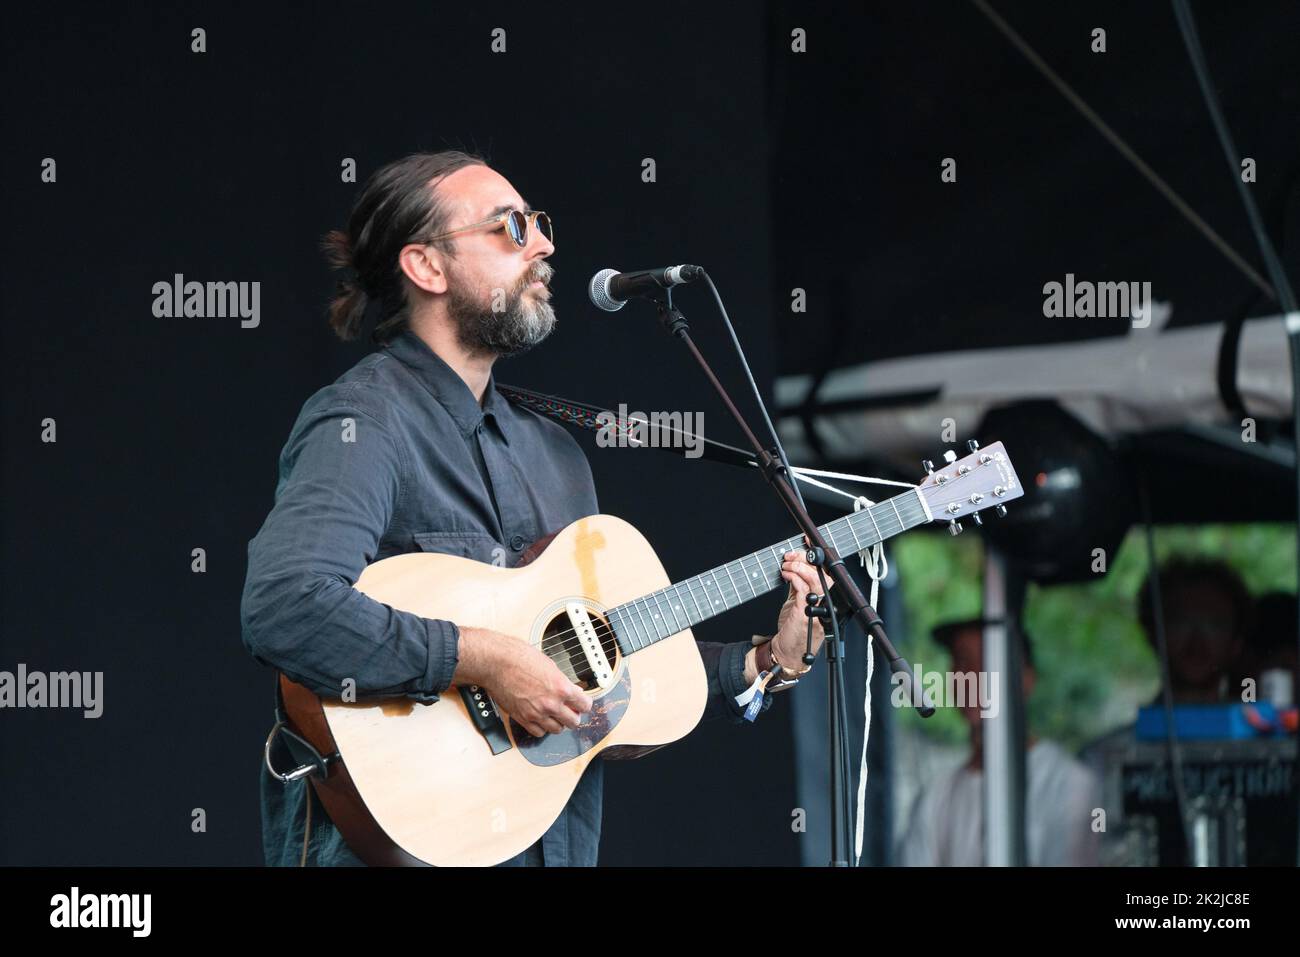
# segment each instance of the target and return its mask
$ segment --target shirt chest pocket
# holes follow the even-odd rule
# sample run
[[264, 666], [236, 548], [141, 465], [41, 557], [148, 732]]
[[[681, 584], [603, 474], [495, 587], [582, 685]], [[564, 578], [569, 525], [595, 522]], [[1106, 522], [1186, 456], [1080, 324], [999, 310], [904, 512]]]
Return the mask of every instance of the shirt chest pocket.
[[422, 552], [445, 554], [504, 567], [510, 563], [510, 552], [490, 535], [482, 532], [455, 532], [433, 531], [413, 533], [413, 540], [418, 550]]

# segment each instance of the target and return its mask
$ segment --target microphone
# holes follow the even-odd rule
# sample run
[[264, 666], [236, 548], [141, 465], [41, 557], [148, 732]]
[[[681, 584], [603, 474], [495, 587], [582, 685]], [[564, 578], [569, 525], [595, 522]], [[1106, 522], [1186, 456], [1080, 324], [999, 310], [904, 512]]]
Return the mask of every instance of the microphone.
[[613, 312], [620, 310], [629, 299], [652, 294], [659, 290], [695, 280], [703, 273], [702, 267], [685, 264], [665, 268], [625, 272], [621, 273], [611, 268], [602, 269], [594, 275], [589, 285], [589, 296], [593, 304], [602, 310]]

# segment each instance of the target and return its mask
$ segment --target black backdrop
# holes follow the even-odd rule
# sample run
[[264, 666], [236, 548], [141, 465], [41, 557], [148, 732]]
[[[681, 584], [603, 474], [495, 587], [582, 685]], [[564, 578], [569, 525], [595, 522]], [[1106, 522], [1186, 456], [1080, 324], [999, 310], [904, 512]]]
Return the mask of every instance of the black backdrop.
[[[1124, 320], [1047, 320], [1042, 313], [1044, 282], [1075, 276], [1151, 281], [1154, 298], [1172, 303], [1171, 328], [1275, 314], [1281, 310], [1252, 284], [1097, 132], [972, 3], [961, 0], [774, 8], [772, 30], [801, 23], [812, 38], [809, 55], [771, 58], [774, 237], [773, 301], [788, 304], [792, 286], [807, 287], [809, 323], [778, 323], [781, 374], [815, 372], [871, 360], [949, 351], [1064, 342], [1128, 334]], [[1260, 274], [1264, 267], [1168, 1], [1045, 3], [1034, 0], [990, 0], [990, 5], [1136, 153]], [[1300, 81], [1289, 41], [1300, 35], [1300, 5], [1289, 0], [1192, 3], [1211, 76], [1238, 151], [1257, 162], [1252, 194], [1293, 285], [1300, 280]], [[940, 180], [943, 157], [956, 160], [956, 182]], [[1092, 52], [1092, 30], [1106, 30], [1106, 52]]]
[[[70, 5], [11, 13], [5, 37], [6, 125], [3, 315], [3, 669], [104, 671], [104, 715], [93, 721], [56, 709], [0, 713], [0, 864], [260, 864], [257, 786], [262, 741], [271, 723], [272, 674], [248, 659], [240, 641], [238, 607], [248, 545], [272, 503], [277, 456], [302, 401], [362, 357], [367, 346], [334, 342], [323, 321], [332, 279], [315, 245], [324, 230], [341, 224], [359, 186], [339, 181], [342, 160], [356, 158], [359, 178], [405, 152], [454, 146], [479, 150], [557, 225], [556, 334], [535, 353], [497, 366], [499, 380], [636, 410], [704, 410], [706, 434], [732, 442], [738, 438], [681, 349], [636, 307], [609, 319], [585, 302], [584, 281], [597, 268], [704, 262], [726, 296], [760, 382], [770, 385], [774, 361], [766, 282], [769, 242], [761, 7], [737, 16], [682, 3], [660, 4], [659, 27], [600, 6], [502, 7], [474, 12], [454, 4], [274, 9], [179, 3], [148, 10]], [[609, 765], [601, 862], [613, 864], [796, 863], [788, 706], [780, 703], [753, 728], [707, 723], [687, 739], [642, 761]], [[604, 511], [623, 516], [647, 532], [676, 579], [789, 534], [779, 508], [756, 479], [654, 450], [601, 450], [583, 436]], [[200, 281], [261, 281], [261, 325], [245, 330], [236, 318], [155, 318], [152, 285], [178, 273]], [[732, 641], [772, 627], [779, 601], [772, 596], [697, 630], [698, 638]], [[741, 386], [705, 293], [680, 297], [704, 349]], [[191, 53], [191, 28], [207, 30], [207, 53]], [[506, 29], [507, 53], [490, 53], [490, 31]], [[641, 182], [642, 158], [656, 158], [657, 183]], [[57, 160], [57, 182], [40, 182], [43, 158]], [[206, 549], [207, 573], [190, 571], [193, 548]], [[56, 420], [57, 443], [40, 441], [43, 419]], [[206, 833], [191, 832], [192, 809], [205, 809]]]

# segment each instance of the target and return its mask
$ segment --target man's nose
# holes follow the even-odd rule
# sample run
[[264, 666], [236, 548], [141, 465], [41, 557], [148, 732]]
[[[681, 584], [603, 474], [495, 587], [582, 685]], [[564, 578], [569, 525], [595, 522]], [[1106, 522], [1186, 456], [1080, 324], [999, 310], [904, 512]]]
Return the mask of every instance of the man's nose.
[[554, 246], [545, 236], [534, 222], [529, 228], [529, 240], [525, 258], [546, 258], [553, 254], [555, 250]]

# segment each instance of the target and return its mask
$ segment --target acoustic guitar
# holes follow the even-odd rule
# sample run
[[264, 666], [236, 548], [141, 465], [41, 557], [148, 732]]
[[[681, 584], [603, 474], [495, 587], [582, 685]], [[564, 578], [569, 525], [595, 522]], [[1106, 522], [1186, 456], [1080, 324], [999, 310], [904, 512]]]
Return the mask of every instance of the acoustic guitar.
[[[442, 554], [418, 553], [390, 557], [368, 566], [353, 587], [395, 609], [513, 635], [536, 646], [595, 700], [578, 728], [535, 738], [494, 705], [489, 688], [453, 685], [430, 704], [403, 697], [346, 702], [322, 697], [280, 675], [289, 726], [330, 759], [327, 775], [309, 779], [349, 847], [369, 865], [492, 865], [515, 856], [533, 844], [558, 817], [591, 760], [636, 756], [684, 737], [698, 724], [707, 701], [707, 677], [690, 628], [786, 584], [779, 574], [783, 553], [805, 547], [802, 536], [791, 538], [673, 584], [649, 543], [631, 524], [610, 515], [596, 515], [576, 521], [557, 533], [523, 566], [505, 567]], [[931, 521], [955, 521], [1023, 495], [1023, 489], [1000, 442], [930, 472], [919, 486], [819, 527], [829, 544], [846, 556]]]

